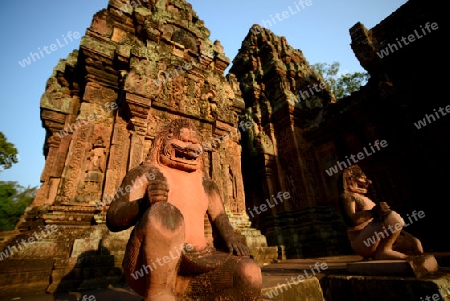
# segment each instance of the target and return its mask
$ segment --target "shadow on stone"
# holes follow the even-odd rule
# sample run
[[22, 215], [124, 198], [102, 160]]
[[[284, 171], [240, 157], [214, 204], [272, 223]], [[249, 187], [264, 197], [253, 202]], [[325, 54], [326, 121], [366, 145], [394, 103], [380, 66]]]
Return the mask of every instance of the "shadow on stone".
[[52, 294], [55, 301], [68, 300], [82, 300], [85, 295], [85, 300], [106, 300], [104, 296], [110, 296], [118, 300], [142, 300], [131, 289], [126, 286], [123, 276], [121, 268], [115, 266], [114, 255], [111, 255], [108, 249], [102, 246], [96, 251], [86, 251], [75, 257], [71, 257], [66, 259], [59, 259], [55, 260], [49, 287], [47, 288], [46, 292]]

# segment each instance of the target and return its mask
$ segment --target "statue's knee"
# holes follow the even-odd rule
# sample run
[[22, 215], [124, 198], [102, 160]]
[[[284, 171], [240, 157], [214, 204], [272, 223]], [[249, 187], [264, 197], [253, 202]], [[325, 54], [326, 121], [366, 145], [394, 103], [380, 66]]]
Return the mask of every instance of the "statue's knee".
[[257, 263], [253, 260], [249, 258], [242, 258], [238, 264], [237, 268], [235, 272], [235, 283], [239, 285], [243, 286], [247, 288], [252, 288], [260, 290], [262, 286], [262, 278], [261, 269]]
[[182, 214], [178, 208], [167, 202], [159, 202], [153, 204], [149, 210], [145, 214], [142, 221], [145, 225], [144, 224], [144, 228], [149, 229], [153, 229], [175, 231], [179, 231], [184, 230], [184, 219]]
[[387, 216], [385, 219], [385, 224], [388, 224], [394, 226], [398, 228], [403, 228], [405, 224], [405, 223], [401, 215], [394, 211], [391, 211]]

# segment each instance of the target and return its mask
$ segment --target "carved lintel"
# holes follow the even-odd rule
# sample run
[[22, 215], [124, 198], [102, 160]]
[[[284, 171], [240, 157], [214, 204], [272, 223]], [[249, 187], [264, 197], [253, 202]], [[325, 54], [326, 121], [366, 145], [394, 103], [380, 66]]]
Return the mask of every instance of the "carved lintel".
[[236, 131], [234, 126], [232, 126], [219, 120], [216, 120], [215, 125], [215, 129], [214, 134], [217, 135], [227, 135], [231, 133], [229, 132], [234, 132]]
[[89, 82], [86, 84], [85, 91], [83, 97], [83, 101], [98, 104], [102, 106], [106, 104], [111, 103], [117, 101], [118, 94], [112, 89], [106, 87], [95, 82]]
[[148, 121], [144, 119], [138, 118], [131, 118], [130, 123], [135, 133], [141, 136], [145, 136], [147, 133], [148, 125]]
[[139, 118], [147, 119], [148, 113], [151, 106], [151, 100], [148, 98], [142, 97], [135, 94], [127, 93], [126, 96], [126, 100], [128, 104], [132, 117], [141, 117]]
[[65, 122], [67, 114], [60, 112], [55, 111], [42, 108], [41, 109], [41, 119], [45, 121], [51, 121], [57, 123], [59, 123], [63, 125]]

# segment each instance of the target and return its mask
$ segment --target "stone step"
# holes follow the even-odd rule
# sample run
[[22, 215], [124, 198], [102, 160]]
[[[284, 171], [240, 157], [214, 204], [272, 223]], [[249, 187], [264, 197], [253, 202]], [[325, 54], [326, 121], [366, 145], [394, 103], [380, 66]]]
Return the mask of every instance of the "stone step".
[[9, 259], [6, 261], [0, 261], [0, 290], [1, 294], [11, 293], [26, 294], [26, 293], [45, 292], [45, 290], [48, 286], [50, 282], [50, 277], [53, 266], [53, 260], [43, 260]]
[[[315, 275], [319, 281], [324, 298], [316, 300], [338, 301], [400, 301], [423, 300], [439, 300], [450, 301], [450, 266], [439, 266], [436, 271], [434, 256], [440, 262], [447, 262], [450, 257], [450, 252], [434, 253], [423, 256], [429, 259], [423, 261], [423, 267], [416, 264], [409, 264], [410, 269], [404, 269], [405, 262], [396, 262], [394, 266], [403, 265], [403, 271], [408, 271], [408, 276], [395, 276], [379, 275], [375, 276], [363, 275], [354, 275], [354, 272], [348, 270], [347, 267], [362, 262], [362, 257], [354, 255], [345, 255], [303, 259], [290, 259], [263, 267], [265, 294], [270, 286], [272, 291], [278, 287], [279, 296], [271, 297], [276, 300], [287, 300], [291, 301], [306, 300], [315, 300], [317, 299], [306, 299], [303, 291], [296, 292], [300, 286], [291, 285], [286, 291], [286, 285], [293, 277], [297, 277], [306, 271], [310, 274], [316, 263], [326, 264], [327, 268]], [[275, 284], [272, 279], [283, 281]], [[423, 273], [423, 268], [428, 268], [427, 273]]]
[[373, 301], [377, 300], [390, 301], [432, 300], [450, 301], [450, 270], [446, 269], [434, 273], [427, 277], [418, 278], [414, 277], [378, 276], [329, 275], [321, 279], [321, 284], [326, 300], [335, 301]]
[[325, 301], [318, 278], [316, 277], [306, 278], [304, 274], [299, 274], [295, 276], [288, 275], [270, 276], [263, 276], [263, 287], [260, 295], [264, 298], [269, 298], [270, 300], [285, 301]]
[[[347, 264], [361, 261], [362, 257], [354, 255], [340, 255], [334, 256], [285, 260], [262, 267], [263, 278], [262, 301], [267, 301], [271, 299], [277, 301], [364, 301], [405, 301], [430, 299], [450, 301], [450, 266], [440, 266], [438, 271], [426, 277], [405, 277], [353, 275], [347, 270]], [[87, 273], [85, 278], [65, 278], [60, 284], [49, 288], [71, 290], [71, 294], [77, 294], [81, 300], [82, 295], [93, 295], [100, 300], [142, 301], [142, 297], [138, 296], [124, 284], [123, 279], [119, 279], [116, 275], [97, 271], [93, 266]], [[14, 270], [11, 266], [7, 279], [11, 278], [9, 285], [0, 287], [0, 301], [21, 297], [20, 301], [53, 301], [55, 294], [44, 294], [42, 289], [49, 285], [49, 276], [28, 275], [30, 280], [25, 287], [22, 282], [13, 281], [12, 275]], [[19, 273], [39, 273], [38, 269], [31, 263], [24, 262], [16, 266]], [[440, 262], [448, 262], [450, 258], [450, 251], [432, 254]], [[73, 295], [63, 293], [58, 295], [58, 300], [75, 300]], [[310, 270], [317, 266], [326, 267], [322, 264], [327, 264], [327, 268], [314, 275]], [[59, 267], [77, 263], [69, 260], [59, 263]], [[96, 273], [102, 274], [102, 279], [90, 278]], [[104, 267], [110, 271], [114, 271], [113, 267]]]
[[419, 278], [438, 270], [438, 264], [435, 257], [431, 255], [424, 256], [420, 256], [409, 260], [376, 260], [353, 262], [347, 264], [347, 271], [355, 275], [383, 276], [393, 276], [414, 277]]

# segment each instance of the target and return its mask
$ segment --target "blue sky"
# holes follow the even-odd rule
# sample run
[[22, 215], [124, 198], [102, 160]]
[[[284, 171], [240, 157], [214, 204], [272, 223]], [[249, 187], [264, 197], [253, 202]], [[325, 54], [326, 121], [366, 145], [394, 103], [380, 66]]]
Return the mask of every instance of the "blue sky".
[[[90, 25], [94, 14], [107, 6], [108, 0], [25, 0], [4, 2], [0, 14], [0, 27], [2, 43], [0, 50], [0, 64], [2, 73], [0, 79], [0, 130], [18, 149], [20, 161], [11, 168], [0, 173], [0, 181], [15, 181], [24, 186], [40, 186], [39, 180], [45, 161], [42, 150], [45, 136], [45, 132], [41, 125], [39, 103], [47, 81], [59, 59], [66, 58], [71, 51], [79, 48], [80, 38], [76, 38], [76, 32], [83, 36]], [[360, 22], [370, 29], [408, 1], [402, 0], [311, 0], [309, 4], [304, 0], [304, 7], [296, 0], [279, 0], [275, 1], [261, 0], [229, 0], [224, 2], [200, 0], [190, 0], [192, 6], [211, 32], [210, 40], [220, 40], [228, 57], [233, 60], [250, 28], [254, 24], [264, 25], [278, 35], [286, 37], [289, 44], [293, 47], [301, 50], [310, 64], [321, 62], [330, 63], [337, 61], [341, 63], [341, 70], [352, 72], [363, 71], [351, 49], [349, 30], [355, 23]], [[31, 52], [38, 54], [40, 50], [43, 55], [27, 66], [23, 67], [18, 63], [28, 57]]]

